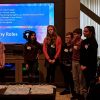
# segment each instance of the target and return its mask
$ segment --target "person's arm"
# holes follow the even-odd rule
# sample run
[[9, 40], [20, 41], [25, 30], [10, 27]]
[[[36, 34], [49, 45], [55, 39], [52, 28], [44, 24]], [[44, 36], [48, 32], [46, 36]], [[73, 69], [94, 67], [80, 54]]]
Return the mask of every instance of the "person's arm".
[[38, 44], [38, 48], [37, 59], [39, 59], [39, 57], [42, 53], [42, 44], [41, 44], [37, 42]]
[[28, 43], [24, 44], [23, 51], [24, 63], [27, 64], [26, 56], [27, 50], [27, 44]]
[[1, 50], [2, 52], [1, 51], [2, 55], [1, 53], [0, 64], [0, 68], [4, 68], [5, 62], [5, 54], [4, 50], [5, 52], [5, 48], [4, 44], [1, 43], [2, 48], [1, 46], [2, 49]]
[[3, 64], [2, 64], [4, 68], [5, 62], [5, 47], [3, 43]]
[[59, 57], [61, 50], [62, 42], [60, 37], [58, 35], [56, 42], [56, 46], [57, 50], [56, 48], [56, 53], [54, 57], [54, 59], [57, 59]]
[[88, 62], [86, 51], [88, 50], [85, 49], [85, 45], [86, 45], [85, 41], [82, 41], [80, 49], [80, 66], [81, 64], [80, 69], [83, 71], [87, 69], [87, 60]]
[[50, 58], [47, 52], [47, 41], [45, 37], [43, 44], [43, 51], [45, 58], [49, 61]]

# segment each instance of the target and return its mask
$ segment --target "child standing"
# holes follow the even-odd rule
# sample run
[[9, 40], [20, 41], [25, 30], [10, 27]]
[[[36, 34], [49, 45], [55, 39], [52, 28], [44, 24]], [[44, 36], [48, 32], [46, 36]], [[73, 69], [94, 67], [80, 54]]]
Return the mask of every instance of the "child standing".
[[97, 54], [98, 46], [97, 42], [95, 38], [95, 30], [93, 26], [86, 26], [84, 29], [84, 33], [83, 33], [86, 38], [86, 39], [83, 40], [81, 45], [81, 49], [79, 50], [81, 50], [80, 54], [81, 52], [80, 56], [80, 60], [81, 68], [84, 74], [86, 82], [87, 89], [88, 89], [91, 83], [95, 78], [97, 69]]
[[79, 94], [80, 94], [82, 86], [81, 88], [81, 76], [80, 63], [80, 48], [82, 40], [81, 37], [82, 33], [82, 29], [78, 28], [76, 28], [73, 32], [73, 49], [72, 62], [72, 70], [74, 83], [75, 87], [74, 85], [76, 93]]
[[75, 97], [74, 84], [72, 74], [71, 70], [72, 72], [72, 46], [73, 48], [72, 43], [73, 33], [72, 32], [68, 32], [67, 34], [66, 32], [65, 38], [65, 42], [62, 47], [61, 54], [61, 68], [64, 78], [64, 82], [65, 88], [60, 94], [60, 95], [69, 94], [71, 92], [74, 99]]
[[[37, 81], [37, 78], [35, 77], [39, 77], [39, 73], [38, 68], [39, 67], [38, 64], [38, 57], [40, 53], [41, 49], [41, 45], [37, 42], [36, 35], [37, 34], [33, 31], [25, 31], [26, 33], [29, 32], [29, 36], [28, 34], [27, 39], [28, 42], [25, 43], [24, 48], [24, 60], [26, 67], [26, 68], [28, 72], [28, 74], [29, 82], [33, 82]], [[39, 78], [38, 79], [39, 81]]]
[[47, 35], [45, 39], [44, 38], [43, 47], [43, 51], [45, 58], [45, 65], [47, 69], [46, 82], [49, 83], [54, 83], [55, 79], [55, 72], [57, 64], [57, 61], [60, 55], [61, 49], [61, 40], [60, 36], [57, 35], [56, 29], [53, 25], [49, 25], [47, 28]]

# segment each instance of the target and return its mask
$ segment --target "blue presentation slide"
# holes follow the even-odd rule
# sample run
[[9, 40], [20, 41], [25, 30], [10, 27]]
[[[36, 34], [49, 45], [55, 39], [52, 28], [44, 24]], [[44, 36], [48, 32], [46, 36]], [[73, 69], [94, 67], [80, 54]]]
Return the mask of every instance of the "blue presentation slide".
[[0, 41], [6, 44], [22, 44], [26, 42], [26, 41], [23, 37], [23, 32], [26, 30], [31, 30], [36, 32], [38, 42], [43, 43], [43, 41], [46, 35], [47, 26], [50, 25], [54, 25], [54, 3], [25, 3], [21, 4], [0, 4]]

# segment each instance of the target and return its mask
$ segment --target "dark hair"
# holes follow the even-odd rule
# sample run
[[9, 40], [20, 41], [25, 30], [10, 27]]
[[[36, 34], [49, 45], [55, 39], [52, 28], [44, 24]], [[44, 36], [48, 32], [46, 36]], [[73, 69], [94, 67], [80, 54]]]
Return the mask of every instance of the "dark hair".
[[30, 38], [32, 34], [36, 34], [35, 35], [37, 34], [35, 32], [30, 30], [26, 30], [23, 34], [23, 38], [24, 38], [28, 41], [30, 41]]
[[82, 29], [81, 28], [77, 28], [72, 32], [75, 33], [80, 34], [82, 37]]
[[88, 28], [89, 32], [91, 32], [91, 37], [95, 37], [95, 30], [94, 26], [87, 26], [84, 28]]
[[36, 37], [36, 33], [34, 31], [30, 31], [29, 36], [28, 34], [28, 38], [29, 40], [34, 33]]
[[[93, 44], [95, 48], [96, 46], [98, 49], [98, 44], [96, 39], [95, 36], [95, 28], [92, 26], [86, 26], [85, 29], [86, 27], [89, 31], [90, 33], [91, 31], [91, 34], [89, 38], [91, 38], [91, 44]], [[95, 42], [95, 46], [94, 44]]]
[[68, 32], [65, 34], [65, 36], [70, 35], [71, 35], [71, 38], [73, 38], [73, 33], [72, 32]]
[[86, 27], [89, 31], [90, 33], [91, 31], [91, 37], [95, 37], [95, 30], [94, 26], [86, 26], [85, 29]]

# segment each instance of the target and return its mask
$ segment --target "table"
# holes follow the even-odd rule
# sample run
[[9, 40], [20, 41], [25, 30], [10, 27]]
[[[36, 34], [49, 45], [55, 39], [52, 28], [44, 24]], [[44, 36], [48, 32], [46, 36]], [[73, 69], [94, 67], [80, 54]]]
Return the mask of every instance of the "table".
[[53, 85], [45, 85], [47, 84], [43, 85], [28, 85], [22, 84], [24, 85], [18, 84], [14, 85], [0, 85], [0, 99], [15, 100], [21, 99], [20, 100], [22, 99], [27, 100], [55, 100], [56, 91], [56, 87]]

